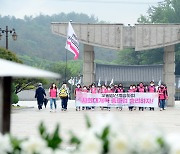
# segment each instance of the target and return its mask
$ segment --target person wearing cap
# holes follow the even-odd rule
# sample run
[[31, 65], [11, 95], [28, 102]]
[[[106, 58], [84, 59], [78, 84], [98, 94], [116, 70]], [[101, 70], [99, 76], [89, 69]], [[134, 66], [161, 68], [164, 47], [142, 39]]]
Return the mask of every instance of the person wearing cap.
[[44, 88], [42, 87], [42, 83], [40, 83], [39, 82], [38, 87], [35, 92], [35, 98], [37, 98], [38, 109], [41, 110], [42, 108], [43, 103], [44, 99], [46, 96], [46, 94]]

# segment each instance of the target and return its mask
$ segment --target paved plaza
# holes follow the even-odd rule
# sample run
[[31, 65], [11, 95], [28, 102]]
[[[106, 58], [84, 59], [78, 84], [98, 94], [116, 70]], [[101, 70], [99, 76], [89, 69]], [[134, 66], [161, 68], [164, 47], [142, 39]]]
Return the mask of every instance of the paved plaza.
[[33, 135], [37, 135], [38, 133], [37, 128], [40, 122], [43, 121], [47, 127], [49, 131], [53, 131], [57, 123], [59, 123], [61, 127], [61, 131], [64, 135], [65, 138], [68, 133], [70, 129], [77, 133], [80, 133], [86, 129], [84, 115], [88, 114], [91, 120], [94, 124], [97, 116], [102, 115], [105, 117], [105, 115], [112, 114], [119, 117], [124, 124], [130, 127], [136, 126], [136, 125], [141, 123], [150, 124], [162, 127], [164, 131], [169, 132], [180, 132], [180, 102], [176, 102], [176, 106], [172, 108], [173, 107], [169, 107], [164, 111], [159, 111], [159, 109], [155, 109], [155, 111], [148, 111], [150, 110], [140, 111], [137, 110], [133, 111], [129, 111], [125, 106], [122, 112], [115, 109], [113, 109], [110, 111], [97, 109], [94, 111], [75, 111], [75, 106], [74, 101], [69, 101], [68, 105], [69, 109], [65, 112], [60, 110], [60, 101], [57, 102], [58, 106], [57, 112], [51, 113], [49, 109], [49, 103], [47, 108], [40, 111], [37, 108], [35, 101], [25, 101], [18, 104], [25, 106], [29, 106], [29, 108], [19, 109], [13, 109], [11, 116], [11, 130], [12, 134], [22, 137]]

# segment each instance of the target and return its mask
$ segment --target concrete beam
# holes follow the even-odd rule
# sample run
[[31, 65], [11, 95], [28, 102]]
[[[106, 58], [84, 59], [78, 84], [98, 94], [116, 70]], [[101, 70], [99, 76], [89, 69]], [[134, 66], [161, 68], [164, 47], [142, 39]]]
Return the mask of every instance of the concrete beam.
[[[123, 49], [123, 41], [122, 37], [123, 33], [123, 24], [90, 24], [76, 23], [72, 23], [73, 28], [78, 38], [78, 40], [82, 43], [94, 46], [97, 46], [105, 48], [115, 49], [119, 50]], [[60, 36], [65, 37], [67, 36], [67, 29], [68, 23], [51, 23], [51, 28], [53, 33]]]
[[168, 46], [164, 48], [164, 61], [163, 76], [163, 80], [166, 85], [167, 85], [168, 91], [168, 96], [169, 94], [168, 100], [168, 104], [166, 105], [170, 106], [174, 106], [175, 102], [175, 45], [170, 45], [172, 46]]
[[83, 71], [83, 84], [87, 86], [93, 83], [95, 79], [94, 64], [94, 47], [86, 44], [84, 44], [84, 56]]
[[172, 45], [180, 43], [180, 24], [139, 24], [135, 26], [136, 30], [136, 42], [135, 49], [136, 51], [152, 49], [159, 48], [166, 46]]
[[[138, 24], [132, 27], [133, 26], [125, 26], [122, 24], [92, 24], [72, 23], [74, 29], [79, 41], [82, 43], [94, 46], [119, 50], [126, 48], [135, 48], [136, 51], [152, 49], [158, 48], [175, 44], [180, 43], [180, 24]], [[67, 33], [67, 29], [68, 23], [51, 23], [51, 28], [53, 33], [60, 36], [66, 37]]]

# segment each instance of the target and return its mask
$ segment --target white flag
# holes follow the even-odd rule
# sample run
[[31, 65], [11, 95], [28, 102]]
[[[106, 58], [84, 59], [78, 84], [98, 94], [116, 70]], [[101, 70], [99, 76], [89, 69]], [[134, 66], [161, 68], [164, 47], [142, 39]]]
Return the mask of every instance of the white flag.
[[76, 83], [79, 84], [81, 85], [81, 77], [80, 77], [78, 82]]
[[107, 79], [105, 79], [105, 85], [107, 85]]
[[113, 83], [113, 77], [109, 85], [111, 86]]
[[70, 51], [75, 55], [74, 58], [75, 60], [78, 59], [79, 55], [79, 43], [77, 39], [77, 35], [76, 35], [70, 22], [69, 22], [68, 26], [67, 35], [67, 39], [65, 48]]
[[158, 86], [162, 85], [161, 84], [161, 78], [158, 83]]
[[178, 84], [178, 88], [180, 88], [180, 79], [179, 77]]
[[68, 80], [69, 84], [74, 85], [74, 79], [72, 78]]
[[98, 85], [100, 88], [101, 84], [100, 78], [99, 77]]

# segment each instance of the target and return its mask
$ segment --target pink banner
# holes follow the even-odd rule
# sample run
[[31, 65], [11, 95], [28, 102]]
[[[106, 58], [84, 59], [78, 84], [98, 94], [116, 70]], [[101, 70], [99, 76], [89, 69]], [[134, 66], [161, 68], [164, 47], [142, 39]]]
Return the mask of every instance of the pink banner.
[[145, 107], [158, 107], [158, 93], [101, 93], [93, 94], [91, 93], [77, 92], [76, 99], [76, 106], [94, 106], [113, 107], [130, 106]]

